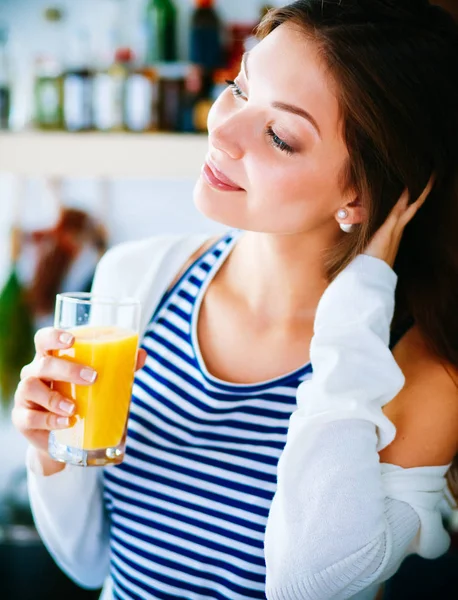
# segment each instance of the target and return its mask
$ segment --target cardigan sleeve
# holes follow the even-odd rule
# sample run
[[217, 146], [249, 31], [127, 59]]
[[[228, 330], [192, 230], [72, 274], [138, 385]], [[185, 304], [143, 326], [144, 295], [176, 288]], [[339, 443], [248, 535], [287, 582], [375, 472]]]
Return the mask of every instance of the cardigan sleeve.
[[67, 465], [63, 471], [50, 476], [44, 476], [40, 471], [34, 449], [29, 447], [27, 460], [29, 494], [32, 511], [37, 529], [48, 550], [61, 569], [78, 584], [85, 588], [94, 589], [101, 588], [109, 570], [109, 540], [108, 521], [104, 510], [102, 498], [103, 480], [102, 468], [85, 468]]
[[427, 558], [437, 557], [448, 549], [449, 538], [442, 525], [439, 507], [443, 498], [448, 466], [405, 469], [392, 465], [380, 465], [378, 452], [394, 440], [396, 433], [394, 426], [383, 413], [382, 407], [396, 396], [404, 385], [404, 378], [388, 347], [390, 324], [393, 316], [396, 275], [384, 261], [361, 254], [331, 283], [319, 303], [311, 347], [313, 377], [300, 385], [297, 395], [297, 409], [291, 417], [286, 446], [279, 462], [277, 491], [272, 504], [266, 529], [265, 548], [267, 570], [266, 595], [269, 600], [324, 600], [369, 597], [363, 593], [390, 577], [409, 553], [416, 552]]

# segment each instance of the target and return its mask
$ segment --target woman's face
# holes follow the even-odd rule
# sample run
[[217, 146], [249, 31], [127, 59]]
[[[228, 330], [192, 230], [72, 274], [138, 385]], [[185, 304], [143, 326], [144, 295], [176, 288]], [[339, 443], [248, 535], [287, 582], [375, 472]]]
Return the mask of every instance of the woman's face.
[[281, 234], [297, 234], [321, 228], [338, 232], [336, 212], [355, 199], [350, 191], [342, 193], [341, 174], [349, 156], [342, 135], [342, 126], [333, 80], [318, 57], [314, 43], [291, 25], [285, 24], [273, 31], [245, 58], [244, 65], [234, 84], [223, 93], [212, 108], [209, 118], [209, 155], [195, 189], [195, 201], [199, 210], [211, 219], [242, 230]]

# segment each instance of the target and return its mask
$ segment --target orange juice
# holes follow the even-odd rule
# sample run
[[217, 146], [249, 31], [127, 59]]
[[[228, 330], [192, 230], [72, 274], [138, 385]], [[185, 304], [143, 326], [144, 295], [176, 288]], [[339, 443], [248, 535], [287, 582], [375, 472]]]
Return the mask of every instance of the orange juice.
[[85, 386], [61, 382], [53, 382], [53, 389], [74, 400], [76, 405], [75, 424], [69, 429], [55, 432], [55, 438], [59, 443], [84, 450], [95, 450], [115, 447], [121, 442], [125, 429], [130, 402], [135, 369], [138, 343], [138, 335], [133, 331], [114, 326], [106, 327], [83, 326], [69, 330], [75, 337], [75, 343], [70, 349], [54, 351], [54, 356], [92, 368], [98, 373], [97, 381], [92, 385]]

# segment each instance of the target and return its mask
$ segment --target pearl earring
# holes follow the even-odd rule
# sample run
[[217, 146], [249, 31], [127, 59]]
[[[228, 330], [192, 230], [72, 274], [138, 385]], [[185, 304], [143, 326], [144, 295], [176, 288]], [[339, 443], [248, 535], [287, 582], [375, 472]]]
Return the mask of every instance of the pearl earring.
[[[353, 225], [351, 224], [340, 223], [340, 228], [346, 233], [350, 233], [353, 229]], [[345, 209], [340, 209], [337, 214], [338, 219], [344, 219], [348, 218], [349, 214], [347, 210]]]

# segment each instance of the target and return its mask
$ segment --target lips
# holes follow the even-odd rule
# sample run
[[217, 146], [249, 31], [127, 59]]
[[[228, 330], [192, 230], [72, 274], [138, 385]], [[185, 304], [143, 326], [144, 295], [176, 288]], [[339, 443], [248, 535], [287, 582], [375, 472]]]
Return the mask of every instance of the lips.
[[240, 186], [231, 180], [221, 171], [217, 168], [211, 160], [207, 159], [202, 171], [203, 175], [210, 186], [215, 188], [221, 191], [245, 191]]

